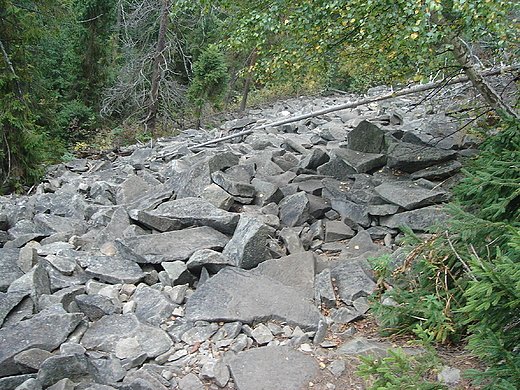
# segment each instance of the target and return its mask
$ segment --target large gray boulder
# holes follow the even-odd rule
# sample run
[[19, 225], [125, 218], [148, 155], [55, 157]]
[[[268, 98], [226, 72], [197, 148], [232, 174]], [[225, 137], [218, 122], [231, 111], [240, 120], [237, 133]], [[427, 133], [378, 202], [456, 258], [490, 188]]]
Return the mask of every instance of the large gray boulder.
[[442, 163], [456, 158], [458, 152], [451, 150], [446, 150], [404, 142], [396, 142], [389, 147], [387, 157], [387, 163], [388, 167], [411, 173], [428, 167], [434, 165]]
[[378, 126], [366, 120], [362, 120], [353, 130], [348, 133], [347, 138], [348, 148], [352, 150], [367, 153], [376, 153], [376, 154], [384, 152], [385, 148], [385, 131], [381, 130]]
[[267, 276], [295, 289], [299, 295], [311, 301], [314, 297], [314, 279], [316, 268], [316, 264], [315, 255], [311, 252], [302, 252], [276, 259], [267, 260], [257, 266], [252, 272], [257, 272], [262, 275]]
[[391, 203], [398, 205], [407, 210], [416, 209], [425, 206], [442, 203], [448, 200], [448, 193], [442, 190], [430, 189], [422, 186], [415, 182], [407, 181], [396, 181], [384, 183], [376, 187], [375, 190], [381, 198]]
[[148, 263], [155, 264], [168, 261], [177, 261], [175, 260], [187, 261], [192, 254], [198, 250], [203, 249], [222, 249], [228, 243], [229, 239], [226, 235], [210, 227], [204, 226], [187, 229], [157, 234], [149, 234], [135, 237], [123, 238], [115, 241], [115, 245], [122, 257], [140, 263]]
[[32, 348], [39, 348], [48, 351], [52, 351], [59, 347], [82, 320], [83, 315], [78, 313], [71, 314], [67, 313], [48, 312], [44, 311], [30, 319], [18, 323], [12, 326], [5, 327], [0, 329], [0, 377], [15, 375], [20, 373], [20, 368], [14, 361], [14, 357], [19, 353]]
[[229, 322], [236, 321], [251, 324], [269, 320], [275, 320], [284, 321], [291, 325], [299, 326], [303, 329], [316, 330], [319, 322], [322, 317], [316, 307], [303, 297], [293, 288], [285, 285], [274, 279], [253, 272], [235, 268], [226, 268], [200, 286], [188, 300], [186, 304], [185, 316], [188, 321], [224, 321]]
[[397, 228], [402, 225], [406, 225], [415, 231], [425, 231], [426, 229], [449, 219], [449, 215], [445, 211], [442, 206], [429, 206], [422, 208], [404, 212], [389, 216], [381, 217], [380, 220], [381, 225], [391, 228]]
[[127, 339], [135, 339], [139, 347], [149, 358], [153, 358], [167, 351], [174, 344], [166, 332], [157, 327], [145, 324], [138, 320], [137, 316], [132, 313], [130, 314], [116, 314], [103, 317], [95, 323], [91, 324], [81, 339], [81, 344], [88, 350], [98, 351], [110, 353], [116, 353], [119, 344], [124, 344]]
[[280, 202], [280, 209], [279, 214], [281, 223], [285, 226], [292, 227], [301, 225], [310, 218], [310, 205], [308, 197], [306, 193], [302, 191], [286, 197]]
[[[167, 224], [173, 221], [180, 221], [179, 227], [202, 226], [208, 226], [213, 228], [226, 234], [233, 234], [235, 228], [239, 219], [239, 214], [235, 213], [231, 213], [216, 207], [204, 198], [188, 197], [163, 203], [153, 210], [140, 212], [137, 219], [160, 231], [164, 225], [161, 219], [166, 219]], [[156, 218], [152, 218], [143, 221], [143, 214], [147, 214]]]
[[297, 351], [289, 347], [273, 347], [267, 346], [241, 352], [236, 355], [226, 360], [238, 390], [299, 390], [305, 388], [310, 388], [308, 383], [317, 376], [318, 372], [318, 363], [314, 358]]
[[136, 283], [142, 280], [145, 275], [141, 268], [133, 261], [122, 258], [119, 256], [104, 256], [89, 255], [85, 256], [79, 256], [76, 258], [78, 263], [84, 268], [86, 274], [96, 278], [102, 281], [115, 284], [120, 283]]
[[241, 268], [248, 269], [253, 268], [268, 258], [268, 254], [266, 242], [271, 230], [268, 226], [264, 224], [255, 218], [242, 214], [238, 225], [232, 238], [225, 247], [222, 253], [225, 257], [229, 258], [233, 265]]
[[0, 275], [3, 275], [0, 279], [0, 292], [6, 292], [10, 284], [15, 280], [22, 276], [24, 274], [17, 264], [19, 257], [20, 249], [16, 248], [0, 248]]

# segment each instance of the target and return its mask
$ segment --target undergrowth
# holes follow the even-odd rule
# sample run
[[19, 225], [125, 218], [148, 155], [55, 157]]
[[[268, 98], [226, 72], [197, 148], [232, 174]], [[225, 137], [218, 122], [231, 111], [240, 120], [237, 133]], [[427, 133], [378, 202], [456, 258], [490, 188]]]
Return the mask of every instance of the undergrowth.
[[[429, 239], [422, 240], [409, 229], [404, 227], [408, 251], [400, 264], [387, 260], [377, 262], [374, 269], [383, 287], [373, 306], [375, 313], [380, 318], [383, 333], [411, 332], [419, 325], [433, 337], [432, 341], [447, 344], [465, 341], [469, 350], [483, 360], [489, 366], [483, 373], [475, 370], [467, 372], [482, 389], [520, 389], [520, 120], [510, 120], [502, 123], [497, 135], [491, 136], [480, 146], [481, 154], [469, 163], [464, 170], [465, 178], [454, 190], [454, 200], [446, 208], [452, 218], [444, 225], [431, 228]], [[380, 389], [399, 388], [382, 385]]]

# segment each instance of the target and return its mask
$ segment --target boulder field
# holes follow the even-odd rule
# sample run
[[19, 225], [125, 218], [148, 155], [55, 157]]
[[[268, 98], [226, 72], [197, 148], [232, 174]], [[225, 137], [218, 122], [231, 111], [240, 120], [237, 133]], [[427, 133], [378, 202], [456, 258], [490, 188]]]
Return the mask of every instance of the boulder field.
[[[45, 181], [30, 195], [0, 196], [0, 390], [45, 389], [137, 390], [194, 389], [282, 390], [343, 388], [334, 384], [334, 378], [340, 377], [350, 356], [370, 353], [383, 354], [392, 346], [359, 336], [350, 324], [364, 317], [369, 309], [367, 298], [376, 286], [369, 260], [385, 255], [395, 256], [400, 225], [405, 224], [421, 235], [428, 227], [447, 218], [441, 205], [450, 199], [449, 186], [461, 166], [461, 158], [472, 155], [472, 143], [441, 110], [415, 104], [421, 96], [404, 97], [276, 127], [270, 127], [206, 147], [196, 147], [199, 143], [281, 118], [318, 110], [356, 98], [352, 95], [331, 95], [286, 100], [261, 109], [252, 109], [240, 118], [227, 118], [220, 127], [210, 130], [185, 130], [175, 137], [133, 146], [92, 159], [78, 159], [50, 167]], [[315, 379], [327, 371], [329, 380]]]

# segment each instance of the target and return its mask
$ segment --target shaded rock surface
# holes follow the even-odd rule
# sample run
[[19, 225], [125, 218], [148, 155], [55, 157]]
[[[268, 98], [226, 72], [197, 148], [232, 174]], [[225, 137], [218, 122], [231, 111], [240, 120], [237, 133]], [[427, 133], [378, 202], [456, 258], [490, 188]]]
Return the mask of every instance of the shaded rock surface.
[[[249, 112], [245, 118], [228, 118], [220, 128], [211, 130], [183, 130], [178, 136], [120, 150], [95, 160], [79, 159], [49, 167], [47, 177], [30, 196], [0, 196], [0, 390], [17, 388], [86, 389], [174, 389], [231, 388], [242, 390], [308, 388], [318, 373], [318, 360], [334, 380], [345, 370], [342, 358], [365, 353], [384, 353], [389, 348], [346, 331], [337, 336], [338, 329], [365, 316], [369, 309], [366, 298], [376, 286], [367, 259], [394, 252], [400, 225], [406, 224], [418, 233], [447, 218], [440, 205], [449, 199], [449, 179], [460, 169], [459, 152], [464, 147], [451, 124], [442, 135], [447, 118], [441, 111], [435, 115], [409, 97], [393, 99], [378, 106], [364, 106], [257, 132], [206, 148], [192, 147], [223, 132], [238, 131], [249, 125], [316, 110], [359, 98], [352, 95], [332, 95], [288, 100]], [[347, 339], [341, 346], [331, 340], [330, 335]]]

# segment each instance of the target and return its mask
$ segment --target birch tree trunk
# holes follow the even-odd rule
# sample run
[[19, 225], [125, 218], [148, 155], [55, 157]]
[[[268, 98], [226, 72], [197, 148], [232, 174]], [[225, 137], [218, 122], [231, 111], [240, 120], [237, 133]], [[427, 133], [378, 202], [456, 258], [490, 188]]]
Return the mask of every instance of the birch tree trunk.
[[453, 55], [463, 70], [466, 75], [472, 83], [474, 87], [482, 96], [485, 101], [498, 113], [504, 113], [508, 116], [520, 119], [520, 115], [510, 106], [504, 100], [488, 82], [476, 68], [471, 60], [469, 50], [459, 37], [454, 37], [450, 40], [453, 47]]

